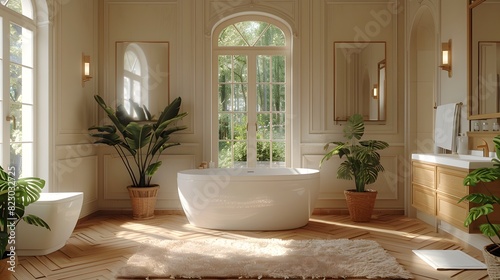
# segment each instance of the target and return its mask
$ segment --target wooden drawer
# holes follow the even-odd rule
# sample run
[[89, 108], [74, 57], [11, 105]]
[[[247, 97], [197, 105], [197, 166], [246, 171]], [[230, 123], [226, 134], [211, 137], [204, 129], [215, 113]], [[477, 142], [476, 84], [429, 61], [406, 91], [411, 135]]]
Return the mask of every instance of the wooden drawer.
[[468, 228], [464, 227], [464, 221], [468, 213], [469, 208], [467, 203], [458, 203], [458, 198], [444, 194], [438, 193], [437, 196], [437, 217], [442, 220], [454, 226], [463, 231], [469, 232]]
[[429, 188], [415, 184], [412, 184], [412, 206], [417, 209], [421, 211], [429, 214], [435, 216], [436, 214], [436, 192]]
[[417, 185], [425, 186], [430, 188], [435, 189], [435, 182], [436, 166], [422, 163], [418, 162], [412, 162], [412, 183], [419, 184]]
[[466, 170], [461, 170], [450, 168], [444, 168], [437, 166], [437, 191], [450, 195], [454, 196], [459, 199], [468, 194], [468, 187], [463, 185], [463, 181], [469, 172]]

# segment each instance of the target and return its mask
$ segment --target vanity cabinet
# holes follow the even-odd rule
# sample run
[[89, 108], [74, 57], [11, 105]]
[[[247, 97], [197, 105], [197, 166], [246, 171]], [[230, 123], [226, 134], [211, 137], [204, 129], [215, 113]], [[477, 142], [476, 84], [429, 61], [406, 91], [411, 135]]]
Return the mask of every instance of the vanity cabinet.
[[[470, 193], [484, 192], [487, 193], [491, 192], [500, 197], [500, 182], [492, 182], [485, 185], [470, 187], [463, 186], [463, 178], [472, 170], [418, 161], [413, 160], [412, 163], [412, 201], [411, 203], [413, 207], [423, 212], [433, 216], [454, 226], [459, 229], [469, 233], [479, 233], [479, 224], [486, 223], [485, 219], [476, 221], [468, 228], [464, 227], [463, 224], [470, 208], [475, 206], [467, 202], [457, 202], [464, 196]], [[489, 216], [493, 223], [500, 223], [500, 208]]]
[[436, 193], [435, 182], [436, 166], [431, 164], [427, 164], [415, 161], [413, 161], [412, 164], [412, 206], [420, 210], [421, 211], [431, 215], [436, 215]]

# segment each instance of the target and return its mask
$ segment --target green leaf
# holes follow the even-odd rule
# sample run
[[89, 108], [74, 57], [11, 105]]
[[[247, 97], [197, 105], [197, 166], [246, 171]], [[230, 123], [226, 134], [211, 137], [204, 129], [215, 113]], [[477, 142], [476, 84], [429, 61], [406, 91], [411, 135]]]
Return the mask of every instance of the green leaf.
[[348, 139], [356, 138], [358, 141], [364, 134], [364, 121], [362, 115], [358, 114], [355, 114], [350, 117], [349, 118], [343, 130], [344, 134], [344, 137]]
[[181, 97], [177, 97], [166, 107], [160, 115], [158, 120], [157, 122], [157, 126], [161, 125], [160, 124], [177, 116], [180, 109], [181, 101]]
[[38, 226], [51, 230], [50, 226], [42, 219], [40, 217], [30, 214], [31, 215], [24, 216], [23, 219], [25, 222], [31, 225]]
[[490, 182], [498, 180], [500, 177], [500, 169], [495, 167], [487, 168], [489, 167], [485, 167], [483, 168], [479, 168], [472, 171], [464, 178], [463, 183], [466, 186], [474, 186], [478, 184], [480, 182]]
[[108, 117], [113, 123], [116, 126], [117, 130], [121, 132], [122, 134], [125, 130], [125, 125], [122, 123], [120, 121], [115, 114], [115, 112], [111, 107], [107, 106], [107, 105], [103, 99], [98, 95], [94, 95], [94, 98], [98, 104], [106, 113]]
[[468, 227], [471, 224], [480, 217], [492, 213], [494, 210], [492, 205], [490, 204], [486, 204], [477, 207], [473, 207], [470, 209], [468, 214], [464, 222], [464, 226]]
[[497, 236], [499, 231], [500, 231], [500, 225], [498, 224], [481, 224], [479, 227], [480, 231], [486, 236], [489, 237], [493, 237]]
[[146, 175], [151, 177], [152, 176], [154, 175], [157, 170], [158, 170], [162, 163], [163, 162], [159, 161], [148, 166], [148, 168], [146, 170]]
[[126, 130], [128, 134], [127, 138], [125, 139], [130, 149], [137, 150], [142, 148], [149, 144], [151, 140], [152, 134], [152, 129], [151, 125], [141, 125], [135, 122], [132, 122], [127, 125]]

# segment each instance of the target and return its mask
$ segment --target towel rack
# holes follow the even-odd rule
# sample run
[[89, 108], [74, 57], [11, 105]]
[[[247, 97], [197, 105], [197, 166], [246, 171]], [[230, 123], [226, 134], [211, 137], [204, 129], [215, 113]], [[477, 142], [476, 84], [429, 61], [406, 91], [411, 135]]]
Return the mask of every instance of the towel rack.
[[[463, 104], [463, 102], [460, 102], [456, 103], [456, 105], [462, 106]], [[435, 102], [434, 109], [437, 109], [437, 106]]]

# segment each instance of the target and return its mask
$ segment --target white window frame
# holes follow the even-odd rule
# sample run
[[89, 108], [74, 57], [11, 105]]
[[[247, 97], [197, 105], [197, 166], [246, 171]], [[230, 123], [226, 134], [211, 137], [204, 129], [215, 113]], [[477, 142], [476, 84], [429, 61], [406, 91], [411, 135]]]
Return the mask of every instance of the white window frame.
[[[2, 77], [0, 82], [3, 94], [7, 94], [2, 99], [1, 118], [2, 124], [2, 162], [0, 163], [4, 169], [8, 168], [10, 164], [7, 160], [3, 155], [10, 155], [10, 145], [6, 145], [11, 141], [3, 143], [4, 138], [10, 135], [10, 123], [6, 121], [6, 117], [10, 114], [10, 98], [6, 98], [9, 91], [10, 81], [10, 24], [12, 23], [32, 31], [32, 38], [33, 50], [32, 57], [33, 61], [32, 70], [32, 80], [33, 102], [31, 105], [33, 110], [30, 122], [31, 122], [33, 127], [32, 134], [32, 155], [31, 166], [27, 169], [31, 171], [27, 174], [23, 174], [23, 176], [35, 176], [37, 172], [37, 159], [35, 155], [37, 154], [37, 123], [34, 117], [38, 115], [37, 108], [37, 78], [38, 74], [37, 59], [37, 51], [38, 41], [37, 26], [34, 19], [26, 16], [26, 14], [36, 17], [35, 4], [32, 0], [22, 0], [23, 5], [28, 5], [26, 10], [23, 9], [23, 15], [17, 12], [0, 4], [0, 11], [2, 34], [2, 44], [1, 49], [3, 58], [0, 72]], [[22, 122], [27, 122], [24, 118]]]
[[[256, 97], [255, 87], [256, 85], [255, 74], [256, 72], [255, 63], [257, 55], [279, 55], [285, 57], [286, 73], [285, 98], [286, 102], [285, 109], [286, 120], [285, 127], [285, 167], [291, 167], [292, 163], [291, 155], [292, 145], [292, 140], [291, 133], [292, 127], [291, 123], [292, 119], [292, 86], [293, 82], [292, 77], [292, 35], [289, 28], [282, 22], [274, 18], [261, 15], [244, 15], [237, 16], [221, 22], [214, 30], [212, 34], [212, 74], [211, 78], [212, 84], [211, 93], [212, 101], [211, 150], [212, 160], [218, 161], [218, 66], [218, 57], [221, 55], [246, 55], [248, 60], [248, 100], [247, 109], [249, 113], [247, 119], [248, 123], [247, 137], [248, 141], [247, 150], [247, 155], [252, 153], [248, 150], [253, 143], [257, 144], [256, 137], [256, 131], [249, 128], [257, 124]], [[285, 39], [285, 46], [254, 46], [250, 47], [246, 46], [218, 46], [218, 39], [221, 31], [225, 28], [232, 24], [244, 21], [259, 21], [269, 23], [274, 25], [281, 29], [284, 33]], [[247, 167], [255, 167], [256, 163], [256, 159], [247, 156]], [[256, 114], [250, 114], [250, 110]]]

